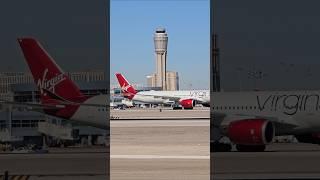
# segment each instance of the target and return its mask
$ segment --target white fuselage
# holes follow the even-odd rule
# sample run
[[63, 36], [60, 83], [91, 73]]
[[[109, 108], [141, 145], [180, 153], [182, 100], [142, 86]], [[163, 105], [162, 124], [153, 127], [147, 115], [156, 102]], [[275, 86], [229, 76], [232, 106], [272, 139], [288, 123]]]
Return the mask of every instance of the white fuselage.
[[155, 104], [170, 104], [174, 103], [173, 99], [193, 99], [203, 103], [204, 104], [210, 104], [210, 91], [208, 90], [183, 90], [179, 91], [143, 91], [139, 92], [134, 96], [132, 100], [146, 103]]
[[105, 95], [97, 95], [99, 96], [95, 96], [91, 97], [84, 102], [82, 103], [87, 104], [91, 104], [90, 106], [86, 105], [81, 105], [78, 109], [70, 119], [71, 120], [90, 125], [100, 128], [105, 129], [107, 128], [108, 121], [107, 123], [108, 118], [107, 116], [108, 114], [107, 109], [108, 111], [107, 104], [107, 96]]
[[213, 121], [213, 124], [223, 127], [228, 125], [232, 121], [250, 118], [264, 118], [272, 121], [276, 124], [281, 124], [281, 126], [276, 133], [277, 135], [286, 134], [292, 134], [320, 132], [320, 91], [256, 91], [251, 92], [216, 92], [211, 95], [213, 100], [211, 109], [213, 113], [226, 115], [222, 122]]

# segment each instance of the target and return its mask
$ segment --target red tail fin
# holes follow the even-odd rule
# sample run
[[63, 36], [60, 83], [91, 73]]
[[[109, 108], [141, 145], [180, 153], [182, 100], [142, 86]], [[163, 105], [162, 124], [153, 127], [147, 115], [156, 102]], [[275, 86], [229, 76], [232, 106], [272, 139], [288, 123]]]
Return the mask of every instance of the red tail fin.
[[81, 102], [84, 100], [84, 96], [78, 88], [67, 76], [60, 68], [55, 62], [36, 40], [31, 38], [22, 38], [18, 40], [30, 70], [33, 76], [34, 80], [38, 87], [40, 91], [41, 97], [41, 102], [52, 102], [52, 99], [50, 95], [48, 95], [44, 89], [49, 91], [67, 100], [75, 102]]
[[132, 99], [137, 92], [129, 83], [122, 74], [118, 73], [116, 73], [116, 78], [117, 76], [118, 81], [123, 93], [124, 93], [124, 94], [128, 99]]

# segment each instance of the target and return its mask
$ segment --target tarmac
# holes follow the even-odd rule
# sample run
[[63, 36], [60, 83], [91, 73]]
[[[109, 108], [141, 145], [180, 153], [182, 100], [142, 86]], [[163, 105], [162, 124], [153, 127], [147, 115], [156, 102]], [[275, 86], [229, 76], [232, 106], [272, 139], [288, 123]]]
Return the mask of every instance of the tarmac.
[[[266, 152], [221, 152], [209, 153], [210, 120], [205, 115], [209, 111], [180, 110], [173, 114], [170, 110], [161, 111], [162, 115], [148, 120], [150, 113], [144, 110], [130, 110], [129, 113], [137, 118], [132, 120], [119, 119], [111, 121], [110, 168], [108, 161], [109, 152], [106, 147], [52, 149], [46, 154], [0, 154], [0, 174], [7, 170], [12, 175], [28, 175], [30, 180], [40, 180], [71, 179], [104, 180], [108, 178], [109, 172], [111, 179], [119, 180], [173, 180], [177, 179], [194, 180], [210, 180], [210, 164], [211, 166], [211, 179], [316, 179], [320, 177], [319, 161], [320, 157], [320, 146], [316, 145], [300, 143], [276, 143], [268, 145]], [[193, 119], [182, 118], [187, 112], [192, 114], [192, 111], [196, 114]], [[171, 118], [173, 116], [180, 118]]]
[[267, 146], [266, 152], [219, 152], [211, 153], [211, 167], [212, 179], [320, 179], [320, 173], [319, 163], [320, 157], [320, 145], [298, 143], [275, 143]]
[[172, 110], [172, 108], [164, 107], [166, 108], [161, 108], [157, 107], [159, 108], [135, 108], [123, 110], [117, 110], [111, 109], [110, 111], [110, 115], [111, 119], [118, 119], [129, 120], [138, 119], [143, 120], [141, 119], [148, 120], [159, 120], [168, 119], [175, 120], [196, 119], [208, 119], [210, 115], [210, 108], [206, 107], [196, 107], [192, 110]]
[[164, 120], [117, 120], [111, 121], [111, 179], [120, 180], [126, 179], [127, 180], [168, 180], [176, 179], [195, 180], [208, 180], [210, 177], [209, 140], [209, 119], [205, 120], [201, 119], [185, 120], [173, 120], [168, 119]]
[[[137, 179], [141, 180], [148, 179], [209, 179], [210, 174], [209, 131], [209, 110], [180, 110], [175, 112], [163, 108], [159, 117], [148, 119], [153, 113], [157, 114], [157, 110], [153, 111], [140, 110], [120, 111], [124, 114], [130, 114], [128, 117], [135, 114], [135, 120], [123, 120], [119, 119], [111, 121], [111, 166], [109, 167], [108, 158], [110, 154], [106, 147], [49, 149], [49, 153], [43, 154], [30, 154], [26, 153], [16, 154], [4, 153], [0, 154], [0, 178], [4, 171], [8, 171], [10, 176], [23, 175], [31, 180], [50, 180], [63, 179], [67, 180], [71, 179], [102, 180], [108, 179], [109, 173], [112, 179], [119, 179], [124, 180]], [[191, 119], [183, 118], [186, 114], [191, 114], [195, 111], [195, 115]], [[170, 118], [172, 114], [174, 117]]]
[[83, 149], [75, 148], [65, 148], [57, 150], [53, 149], [48, 153], [43, 154], [25, 153], [17, 153], [13, 154], [3, 153], [0, 154], [0, 169], [2, 174], [6, 171], [8, 171], [10, 176], [11, 177], [15, 175], [28, 175], [30, 180], [43, 180], [41, 179], [49, 180], [64, 179], [69, 180], [73, 179], [104, 180], [108, 177], [109, 164], [107, 163], [109, 154], [106, 150], [106, 147], [95, 147], [93, 148], [87, 148]]

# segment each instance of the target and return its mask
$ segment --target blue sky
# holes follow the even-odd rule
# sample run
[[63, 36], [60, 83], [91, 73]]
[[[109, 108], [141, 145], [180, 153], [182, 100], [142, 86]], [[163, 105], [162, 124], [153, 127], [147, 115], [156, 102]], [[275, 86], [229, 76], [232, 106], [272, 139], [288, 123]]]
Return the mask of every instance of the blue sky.
[[117, 82], [114, 74], [117, 72], [123, 73], [131, 83], [135, 83], [146, 84], [146, 76], [155, 72], [155, 60], [153, 38], [155, 28], [159, 26], [165, 27], [169, 38], [168, 45], [167, 70], [177, 71], [179, 73], [181, 89], [209, 89], [210, 37], [210, 15], [209, 0], [179, 0], [171, 1], [143, 0], [135, 1], [111, 0], [110, 35], [110, 46], [111, 50], [110, 59], [110, 77], [112, 85]]

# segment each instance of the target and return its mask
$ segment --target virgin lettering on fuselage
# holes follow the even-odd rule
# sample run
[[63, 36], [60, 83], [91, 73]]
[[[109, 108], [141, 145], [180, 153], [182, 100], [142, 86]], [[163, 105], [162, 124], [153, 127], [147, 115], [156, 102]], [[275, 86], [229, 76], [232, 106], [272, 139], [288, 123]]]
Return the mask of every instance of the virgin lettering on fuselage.
[[320, 110], [320, 91], [291, 91], [293, 92], [285, 91], [281, 92], [281, 91], [275, 92], [269, 91], [260, 92], [233, 92], [217, 93], [213, 93], [213, 97], [214, 99], [213, 103], [216, 110], [222, 110], [226, 108], [222, 108], [228, 106], [233, 108], [242, 110], [245, 109], [255, 110], [261, 112], [280, 112], [286, 115], [294, 115], [299, 112], [307, 112], [316, 111]]
[[307, 94], [296, 93], [292, 94], [274, 94], [267, 96], [261, 97], [263, 96], [256, 96], [257, 100], [257, 104], [259, 108], [260, 111], [281, 111], [285, 114], [288, 115], [293, 115], [300, 111], [308, 112], [309, 111], [318, 111], [319, 107], [319, 98], [320, 98], [319, 94], [315, 93]]
[[189, 97], [192, 97], [205, 98], [210, 96], [209, 91], [205, 91], [199, 90], [201, 91], [190, 91], [189, 95], [191, 96]]

